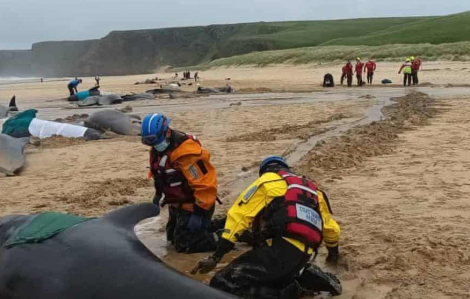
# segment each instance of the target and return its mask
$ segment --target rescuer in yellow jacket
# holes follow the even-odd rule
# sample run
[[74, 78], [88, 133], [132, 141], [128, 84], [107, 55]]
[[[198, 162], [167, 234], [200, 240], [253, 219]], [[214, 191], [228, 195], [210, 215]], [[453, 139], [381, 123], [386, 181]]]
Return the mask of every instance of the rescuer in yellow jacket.
[[[313, 292], [328, 291], [337, 296], [341, 291], [340, 283], [336, 278], [317, 269], [305, 271], [308, 262], [323, 240], [328, 250], [327, 261], [334, 263], [338, 260], [339, 250], [340, 226], [332, 219], [327, 197], [324, 192], [318, 190], [313, 182], [291, 173], [287, 164], [283, 158], [276, 156], [271, 156], [262, 161], [260, 168], [260, 177], [241, 193], [229, 211], [223, 232], [214, 254], [198, 262], [192, 273], [207, 273], [213, 269], [226, 253], [232, 249], [237, 241], [247, 242], [255, 247], [233, 261], [226, 267], [215, 274], [209, 285], [244, 298], [298, 298], [307, 290]], [[322, 284], [309, 285], [309, 281], [319, 281], [327, 282]], [[303, 269], [303, 275], [298, 276]]]
[[155, 188], [155, 195], [153, 201], [159, 209], [160, 204], [169, 206], [169, 220], [166, 227], [167, 235], [167, 240], [173, 244], [177, 252], [191, 253], [212, 251], [216, 249], [216, 235], [207, 231], [212, 217], [217, 197], [217, 186], [216, 171], [210, 161], [210, 154], [208, 150], [202, 147], [200, 141], [193, 136], [169, 128], [170, 120], [161, 114], [148, 114], [142, 122], [142, 142], [151, 147], [150, 154], [150, 175], [154, 178]]

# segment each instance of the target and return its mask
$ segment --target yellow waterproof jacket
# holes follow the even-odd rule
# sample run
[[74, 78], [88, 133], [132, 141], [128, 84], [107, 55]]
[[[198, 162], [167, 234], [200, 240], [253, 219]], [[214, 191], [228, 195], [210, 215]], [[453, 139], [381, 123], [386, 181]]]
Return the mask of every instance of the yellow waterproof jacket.
[[[241, 236], [245, 231], [251, 228], [254, 221], [258, 214], [266, 207], [277, 197], [283, 196], [287, 190], [287, 183], [282, 177], [277, 174], [272, 172], [268, 172], [263, 175], [242, 192], [228, 212], [225, 228], [222, 237], [233, 243], [237, 242], [237, 236]], [[323, 222], [323, 238], [326, 246], [331, 247], [337, 246], [340, 238], [340, 227], [331, 216], [328, 206], [321, 191], [317, 192], [319, 202], [320, 210]], [[301, 242], [297, 240], [289, 238], [284, 238], [303, 252], [306, 246]]]

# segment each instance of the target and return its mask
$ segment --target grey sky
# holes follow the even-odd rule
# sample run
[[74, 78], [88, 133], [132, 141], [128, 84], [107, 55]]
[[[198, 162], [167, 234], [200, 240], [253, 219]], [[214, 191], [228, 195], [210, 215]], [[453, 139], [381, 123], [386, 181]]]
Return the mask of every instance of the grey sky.
[[470, 10], [470, 0], [448, 0], [442, 1], [416, 0], [308, 0], [143, 0], [0, 0], [0, 49], [27, 49], [35, 42], [51, 40], [77, 40], [99, 38], [114, 30], [125, 30], [217, 24], [245, 22], [299, 20], [314, 20], [373, 17], [427, 15], [443, 15]]

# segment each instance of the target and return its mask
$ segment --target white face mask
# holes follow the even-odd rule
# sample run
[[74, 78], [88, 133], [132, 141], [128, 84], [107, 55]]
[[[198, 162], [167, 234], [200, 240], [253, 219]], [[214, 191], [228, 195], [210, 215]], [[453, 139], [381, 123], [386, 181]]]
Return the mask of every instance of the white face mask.
[[165, 140], [160, 143], [154, 146], [155, 150], [159, 152], [163, 152], [164, 151], [168, 148], [169, 144], [170, 143], [166, 140]]

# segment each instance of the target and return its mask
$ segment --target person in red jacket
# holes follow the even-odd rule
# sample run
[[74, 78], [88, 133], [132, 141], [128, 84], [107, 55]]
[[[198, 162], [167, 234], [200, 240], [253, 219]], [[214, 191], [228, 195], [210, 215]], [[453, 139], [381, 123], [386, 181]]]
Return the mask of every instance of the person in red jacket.
[[412, 57], [412, 77], [413, 85], [418, 85], [419, 83], [418, 73], [421, 67], [422, 63], [422, 62], [417, 56], [416, 58]]
[[373, 60], [369, 60], [365, 65], [364, 71], [368, 72], [367, 73], [367, 82], [368, 84], [372, 84], [373, 80], [373, 76], [376, 69], [376, 64]]
[[347, 81], [348, 87], [351, 87], [352, 83], [353, 69], [353, 67], [350, 61], [349, 60], [345, 66], [343, 66], [342, 71], [341, 84], [343, 84], [344, 78], [347, 78]]
[[359, 57], [356, 60], [355, 71], [357, 79], [358, 86], [362, 86], [363, 85], [362, 72], [363, 74], [364, 64]]

